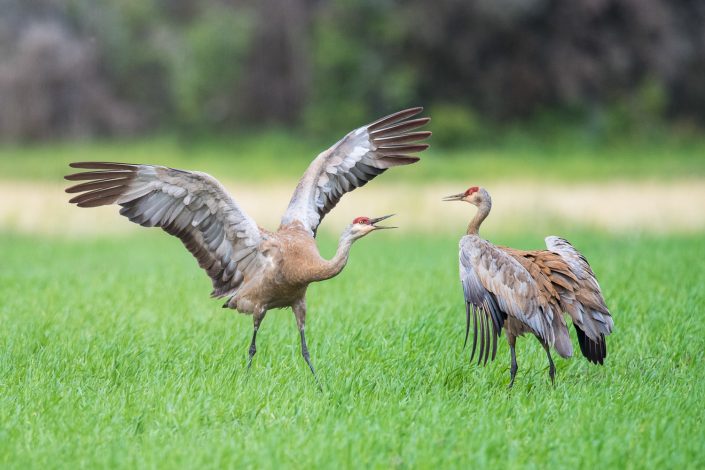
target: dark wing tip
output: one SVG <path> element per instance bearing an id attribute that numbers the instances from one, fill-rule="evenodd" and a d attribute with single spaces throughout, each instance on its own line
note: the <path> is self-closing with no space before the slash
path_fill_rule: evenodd
<path id="1" fill-rule="evenodd" d="M 474 306 L 472 310 L 473 314 L 473 341 L 472 350 L 470 358 L 471 364 L 475 355 L 477 345 L 478 333 L 478 319 L 477 310 Z"/>
<path id="2" fill-rule="evenodd" d="M 407 165 L 415 163 L 419 161 L 420 157 L 411 156 L 407 155 L 385 155 L 382 157 L 378 158 L 378 160 L 384 162 L 390 166 L 388 167 Z"/>
<path id="3" fill-rule="evenodd" d="M 81 207 L 94 207 L 100 205 L 112 204 L 122 194 L 136 174 L 137 165 L 101 162 L 74 162 L 69 165 L 74 168 L 94 170 L 75 173 L 64 176 L 64 180 L 84 182 L 66 188 L 65 192 L 69 194 L 79 193 L 68 201 Z"/>
<path id="4" fill-rule="evenodd" d="M 607 355 L 606 340 L 604 335 L 600 335 L 600 338 L 596 341 L 589 338 L 583 330 L 574 324 L 575 329 L 581 351 L 584 357 L 590 362 L 597 365 L 603 365 Z"/>
<path id="5" fill-rule="evenodd" d="M 391 114 L 383 117 L 375 121 L 367 126 L 369 131 L 373 131 L 381 128 L 409 118 L 415 116 L 423 111 L 423 107 L 412 107 Z"/>
<path id="6" fill-rule="evenodd" d="M 429 148 L 430 144 L 423 143 L 419 144 L 399 145 L 384 145 L 378 148 L 381 150 L 400 154 L 408 152 L 411 153 L 416 153 L 421 152 Z"/>
<path id="7" fill-rule="evenodd" d="M 370 135 L 373 140 L 376 140 L 381 137 L 394 136 L 399 136 L 413 130 L 423 126 L 430 122 L 430 117 L 424 117 L 404 121 L 390 125 L 390 126 L 376 129 L 371 131 Z"/>
<path id="8" fill-rule="evenodd" d="M 115 162 L 73 162 L 69 163 L 69 167 L 73 168 L 84 169 L 108 169 L 121 170 L 132 169 L 138 166 L 134 164 Z"/>
<path id="9" fill-rule="evenodd" d="M 380 146 L 397 145 L 401 144 L 418 143 L 431 137 L 432 133 L 431 131 L 415 131 L 417 132 L 412 132 L 389 136 L 387 137 L 378 137 L 372 136 L 372 140 L 375 145 Z"/>
<path id="10" fill-rule="evenodd" d="M 403 109 L 399 111 L 387 115 L 378 119 L 367 126 L 369 128 L 378 128 L 391 123 L 399 121 L 403 119 L 407 119 L 418 114 L 423 111 L 423 106 L 415 106 L 417 107 Z"/>
<path id="11" fill-rule="evenodd" d="M 110 179 L 133 178 L 136 174 L 138 169 L 138 165 L 110 163 L 96 162 L 80 162 L 76 163 L 71 163 L 70 166 L 76 168 L 94 170 L 74 173 L 64 176 L 64 179 L 70 181 L 87 181 L 105 179 Z"/>

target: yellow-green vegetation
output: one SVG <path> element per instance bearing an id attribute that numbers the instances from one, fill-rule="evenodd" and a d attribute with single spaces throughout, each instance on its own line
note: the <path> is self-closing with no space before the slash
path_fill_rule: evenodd
<path id="1" fill-rule="evenodd" d="M 605 367 L 592 366 L 578 355 L 571 360 L 557 359 L 557 385 L 551 388 L 543 349 L 532 337 L 518 340 L 519 370 L 515 387 L 508 391 L 509 348 L 502 340 L 497 360 L 484 368 L 469 364 L 469 351 L 462 349 L 465 319 L 457 273 L 457 239 L 412 237 L 389 233 L 371 236 L 355 245 L 349 265 L 338 278 L 309 288 L 308 340 L 324 391 L 319 392 L 301 356 L 293 316 L 289 310 L 269 312 L 258 335 L 258 351 L 249 374 L 245 368 L 252 319 L 221 308 L 221 301 L 208 299 L 210 283 L 178 241 L 152 229 L 131 237 L 69 240 L 0 235 L 0 448 L 1 468 L 212 468 L 253 466 L 259 468 L 425 468 L 529 466 L 543 468 L 702 468 L 705 464 L 705 419 L 704 324 L 700 319 L 705 306 L 705 272 L 694 264 L 705 257 L 705 238 L 697 236 L 615 238 L 595 233 L 562 233 L 586 254 L 601 282 L 617 328 L 608 340 L 609 355 Z M 540 235 L 498 236 L 493 241 L 525 248 L 541 246 Z M 335 240 L 322 240 L 325 254 L 333 252 Z M 147 150 L 128 159 L 150 160 Z"/>
<path id="2" fill-rule="evenodd" d="M 499 179 L 541 179 L 547 181 L 584 181 L 614 179 L 671 179 L 685 177 L 705 177 L 705 140 L 694 137 L 657 137 L 652 140 L 643 137 L 600 144 L 573 134 L 541 137 L 524 132 L 507 133 L 497 142 L 469 143 L 456 149 L 434 146 L 422 155 L 422 163 L 385 176 L 386 181 L 465 181 L 471 176 L 473 181 L 491 181 Z M 291 133 L 270 131 L 230 137 L 195 139 L 164 137 L 130 141 L 52 144 L 24 147 L 7 145 L 0 147 L 0 179 L 38 179 L 59 181 L 71 161 L 112 161 L 160 164 L 174 167 L 208 172 L 219 178 L 235 180 L 297 180 L 311 160 L 320 152 L 334 143 L 336 139 L 317 139 L 302 137 Z"/>

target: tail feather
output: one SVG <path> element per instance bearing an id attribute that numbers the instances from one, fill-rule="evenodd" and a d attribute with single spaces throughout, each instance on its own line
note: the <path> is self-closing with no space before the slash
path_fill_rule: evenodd
<path id="1" fill-rule="evenodd" d="M 576 325 L 574 325 L 582 354 L 590 362 L 602 365 L 607 355 L 606 343 L 604 334 L 600 334 L 597 340 L 590 339 L 583 330 Z"/>
<path id="2" fill-rule="evenodd" d="M 555 236 L 546 237 L 546 245 L 548 249 L 561 257 L 575 277 L 572 288 L 561 290 L 561 302 L 564 309 L 571 317 L 576 331 L 582 354 L 591 362 L 602 365 L 607 354 L 605 337 L 611 333 L 614 325 L 612 317 L 603 297 L 599 284 L 586 258 L 566 240 Z"/>

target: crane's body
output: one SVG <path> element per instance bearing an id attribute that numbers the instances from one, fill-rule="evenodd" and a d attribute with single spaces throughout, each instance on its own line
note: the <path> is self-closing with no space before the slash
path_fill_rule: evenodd
<path id="1" fill-rule="evenodd" d="M 477 206 L 478 210 L 468 226 L 467 235 L 460 240 L 460 276 L 466 303 L 466 342 L 469 335 L 471 316 L 474 334 L 471 361 L 475 353 L 479 339 L 478 363 L 495 358 L 498 338 L 504 327 L 511 353 L 510 388 L 514 382 L 517 370 L 515 347 L 517 337 L 530 332 L 538 339 L 546 351 L 549 362 L 549 376 L 554 380 L 555 368 L 549 349 L 554 348 L 563 358 L 572 357 L 573 349 L 563 314 L 567 313 L 571 318 L 577 334 L 582 354 L 591 362 L 602 365 L 607 354 L 605 337 L 612 332 L 613 320 L 606 306 L 597 280 L 585 257 L 566 240 L 553 236 L 546 238 L 547 250 L 522 250 L 494 245 L 478 235 L 480 226 L 491 210 L 491 197 L 484 188 L 472 187 L 463 193 L 446 197 L 446 201 L 465 201 Z"/>
<path id="2" fill-rule="evenodd" d="M 419 158 L 408 154 L 425 150 L 429 146 L 419 142 L 429 137 L 431 132 L 409 132 L 428 123 L 429 118 L 408 119 L 421 112 L 422 108 L 413 108 L 393 114 L 353 131 L 314 159 L 297 186 L 278 230 L 272 233 L 257 226 L 217 180 L 207 174 L 151 165 L 99 162 L 72 163 L 71 167 L 90 170 L 66 176 L 68 180 L 87 181 L 66 189 L 70 193 L 81 193 L 70 200 L 81 208 L 114 204 L 121 205 L 120 214 L 143 226 L 158 227 L 180 239 L 213 281 L 212 296 L 227 299 L 223 306 L 253 316 L 254 330 L 249 352 L 248 368 L 256 351 L 256 337 L 261 321 L 269 309 L 292 307 L 301 336 L 302 354 L 315 376 L 305 341 L 306 291 L 309 284 L 336 276 L 346 265 L 352 243 L 373 231 L 387 227 L 375 225 L 390 216 L 376 218 L 358 217 L 342 232 L 337 252 L 331 260 L 322 259 L 315 241 L 317 229 L 324 216 L 333 208 L 344 194 L 360 186 L 392 167 L 415 163 Z"/>
<path id="3" fill-rule="evenodd" d="M 275 232 L 267 232 L 260 228 L 263 238 L 260 249 L 263 259 L 260 268 L 255 276 L 245 280 L 238 289 L 236 294 L 229 298 L 224 307 L 235 308 L 241 313 L 258 315 L 271 309 L 277 308 L 292 307 L 303 299 L 310 283 L 329 279 L 339 274 L 346 265 L 353 240 L 346 231 L 342 236 L 335 256 L 329 260 L 324 259 L 320 254 L 314 237 L 298 221 L 282 227 Z M 386 227 L 374 226 L 378 229 Z"/>
<path id="4" fill-rule="evenodd" d="M 296 224 L 292 224 L 273 233 L 268 233 L 262 242 L 260 250 L 263 256 L 263 263 L 255 276 L 245 280 L 235 295 L 231 296 L 225 306 L 237 309 L 240 313 L 255 314 L 275 308 L 291 307 L 297 301 L 304 297 L 309 283 L 330 278 L 339 272 L 327 276 L 329 262 L 320 256 L 315 240 L 312 236 Z"/>

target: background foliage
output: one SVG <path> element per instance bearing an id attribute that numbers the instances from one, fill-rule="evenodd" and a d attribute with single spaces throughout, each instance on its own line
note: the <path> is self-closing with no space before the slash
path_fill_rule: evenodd
<path id="1" fill-rule="evenodd" d="M 264 0 L 255 2 L 240 0 L 1 0 L 0 35 L 0 134 L 5 139 L 31 139 L 136 134 L 167 129 L 187 134 L 238 129 L 265 124 L 336 134 L 373 116 L 410 104 L 433 105 L 435 117 L 448 128 L 444 143 L 452 144 L 460 135 L 476 139 L 488 134 L 486 127 L 533 121 L 539 116 L 552 115 L 557 122 L 573 122 L 597 136 L 628 132 L 668 121 L 684 128 L 703 123 L 705 102 L 705 4 L 697 0 L 576 0 L 569 2 L 546 0 L 397 1 L 389 0 Z"/>

